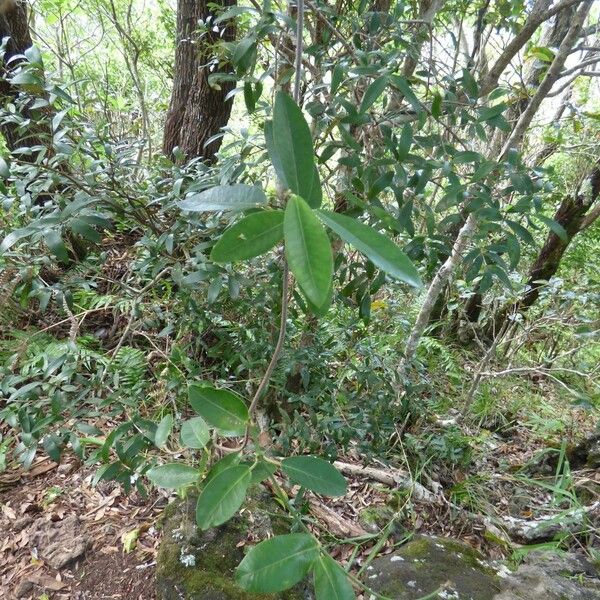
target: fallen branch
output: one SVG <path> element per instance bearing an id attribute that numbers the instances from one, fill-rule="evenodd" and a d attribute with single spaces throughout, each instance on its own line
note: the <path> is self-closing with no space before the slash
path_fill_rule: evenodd
<path id="1" fill-rule="evenodd" d="M 368 536 L 370 534 L 358 525 L 349 521 L 345 520 L 333 510 L 325 505 L 318 502 L 310 498 L 309 502 L 310 512 L 320 521 L 324 523 L 329 531 L 338 536 L 343 538 Z"/>
<path id="2" fill-rule="evenodd" d="M 428 502 L 438 502 L 441 498 L 430 491 L 421 484 L 413 480 L 409 474 L 398 469 L 389 468 L 384 470 L 372 467 L 338 461 L 334 461 L 334 466 L 344 474 L 354 476 L 363 477 L 377 481 L 393 488 L 397 488 L 405 490 L 410 490 L 415 499 Z"/>

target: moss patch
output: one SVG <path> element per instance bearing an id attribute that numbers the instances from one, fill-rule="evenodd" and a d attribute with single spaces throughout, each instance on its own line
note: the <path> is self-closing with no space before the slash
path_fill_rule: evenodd
<path id="1" fill-rule="evenodd" d="M 163 535 L 157 559 L 156 586 L 158 600 L 303 600 L 305 596 L 304 588 L 300 587 L 278 594 L 263 595 L 247 594 L 236 585 L 234 575 L 235 569 L 244 556 L 243 548 L 238 546 L 240 542 L 246 540 L 251 528 L 253 536 L 263 539 L 273 529 L 270 513 L 276 514 L 276 508 L 268 497 L 254 494 L 241 514 L 223 525 L 205 532 L 198 531 L 195 524 L 195 498 L 173 502 L 165 511 L 161 521 Z"/>

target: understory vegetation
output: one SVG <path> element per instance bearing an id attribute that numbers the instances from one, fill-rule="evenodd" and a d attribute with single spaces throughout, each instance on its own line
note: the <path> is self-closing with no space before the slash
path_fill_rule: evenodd
<path id="1" fill-rule="evenodd" d="M 463 538 L 487 553 L 519 562 L 532 549 L 572 550 L 599 561 L 600 426 L 600 124 L 598 4 L 590 1 L 308 1 L 283 3 L 113 0 L 19 2 L 0 15 L 3 62 L 0 119 L 0 502 L 3 482 L 47 457 L 57 463 L 71 456 L 93 474 L 93 483 L 116 482 L 126 494 L 147 498 L 156 487 L 197 500 L 196 525 L 204 531 L 232 519 L 260 482 L 283 508 L 285 531 L 254 544 L 236 570 L 237 585 L 253 594 L 286 591 L 312 572 L 317 600 L 376 597 L 362 576 L 371 559 L 421 531 Z M 314 511 L 317 504 L 355 524 L 346 535 Z M 550 534 L 526 537 L 544 519 L 559 525 Z M 379 476 L 375 493 L 356 483 Z"/>

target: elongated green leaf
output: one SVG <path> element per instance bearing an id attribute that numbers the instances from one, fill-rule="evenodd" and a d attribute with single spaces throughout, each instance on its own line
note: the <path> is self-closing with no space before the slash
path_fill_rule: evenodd
<path id="1" fill-rule="evenodd" d="M 195 483 L 198 479 L 198 471 L 190 466 L 176 463 L 170 463 L 151 468 L 146 474 L 149 479 L 157 486 L 170 489 L 177 489 Z"/>
<path id="2" fill-rule="evenodd" d="M 25 227 L 13 231 L 5 237 L 0 245 L 0 252 L 6 251 L 22 238 L 30 236 L 34 232 L 33 228 Z"/>
<path id="3" fill-rule="evenodd" d="M 198 449 L 204 448 L 210 439 L 210 434 L 208 426 L 202 417 L 195 417 L 183 422 L 181 429 L 181 440 L 184 445 L 189 448 Z"/>
<path id="4" fill-rule="evenodd" d="M 168 414 L 162 419 L 158 425 L 155 433 L 154 442 L 158 448 L 162 448 L 165 444 L 171 432 L 173 424 L 173 418 L 171 414 Z"/>
<path id="5" fill-rule="evenodd" d="M 48 230 L 44 235 L 44 239 L 48 247 L 54 256 L 61 262 L 66 265 L 69 261 L 69 257 L 67 249 L 59 232 L 55 230 Z"/>
<path id="6" fill-rule="evenodd" d="M 520 223 L 506 219 L 506 223 L 520 239 L 527 244 L 534 245 L 535 241 L 531 233 L 524 227 Z"/>
<path id="7" fill-rule="evenodd" d="M 288 589 L 300 581 L 308 572 L 313 562 L 318 557 L 318 546 L 316 540 L 311 536 L 307 534 L 294 533 L 275 537 L 262 542 L 250 550 L 236 570 L 236 582 L 245 590 L 255 593 L 273 593 Z"/>
<path id="8" fill-rule="evenodd" d="M 268 153 L 278 176 L 282 183 L 292 191 L 306 199 L 312 206 L 317 200 L 314 178 L 316 172 L 312 139 L 308 125 L 301 110 L 290 96 L 280 91 L 276 96 L 273 112 L 273 123 L 265 127 L 265 137 Z"/>
<path id="9" fill-rule="evenodd" d="M 324 211 L 317 211 L 319 218 L 338 235 L 345 241 L 367 256 L 375 265 L 391 276 L 419 288 L 422 284 L 418 272 L 410 260 L 390 239 L 368 226 L 348 216 Z"/>
<path id="10" fill-rule="evenodd" d="M 216 475 L 207 483 L 197 501 L 196 514 L 196 521 L 199 528 L 205 530 L 223 523 L 227 521 L 238 511 L 245 499 L 247 490 L 251 477 L 251 469 L 246 465 L 238 465 L 227 468 Z"/>
<path id="11" fill-rule="evenodd" d="M 263 254 L 269 250 L 283 238 L 283 221 L 284 215 L 283 211 L 276 211 L 260 212 L 249 215 L 225 231 L 212 250 L 210 258 L 215 262 L 224 263 L 248 259 Z"/>
<path id="12" fill-rule="evenodd" d="M 189 387 L 189 399 L 194 410 L 204 418 L 207 423 L 219 429 L 223 435 L 236 436 L 244 433 L 249 417 L 247 408 L 243 401 L 235 394 L 227 390 L 192 383 Z"/>
<path id="13" fill-rule="evenodd" d="M 288 202 L 285 213 L 284 227 L 285 250 L 289 266 L 305 296 L 317 307 L 322 307 L 328 298 L 333 272 L 333 260 L 331 246 L 326 232 L 312 210 L 303 199 L 297 196 L 292 196 Z"/>
<path id="14" fill-rule="evenodd" d="M 193 194 L 177 204 L 180 209 L 193 212 L 243 211 L 265 205 L 268 201 L 262 189 L 255 186 L 240 184 L 233 185 L 217 186 L 199 193 Z"/>
<path id="15" fill-rule="evenodd" d="M 404 77 L 396 75 L 392 75 L 390 79 L 394 85 L 398 88 L 405 98 L 411 105 L 416 112 L 419 113 L 423 111 L 423 105 L 417 97 L 411 87 L 409 83 Z"/>
<path id="16" fill-rule="evenodd" d="M 0 158 L 0 177 L 6 178 L 10 177 L 10 169 L 9 165 L 4 158 Z"/>
<path id="17" fill-rule="evenodd" d="M 327 461 L 315 456 L 295 456 L 283 460 L 281 464 L 282 469 L 292 482 L 307 488 L 317 493 L 329 496 L 340 496 L 346 494 L 347 486 L 345 479 L 333 465 Z"/>
<path id="18" fill-rule="evenodd" d="M 315 562 L 313 571 L 316 600 L 355 600 L 355 595 L 346 573 L 337 562 L 328 555 L 320 555 Z"/>
<path id="19" fill-rule="evenodd" d="M 102 240 L 102 236 L 92 227 L 82 219 L 76 218 L 71 221 L 70 226 L 71 230 L 76 233 L 80 235 L 89 241 L 96 243 L 100 243 Z"/>
<path id="20" fill-rule="evenodd" d="M 412 144 L 413 136 L 412 128 L 410 124 L 406 123 L 403 127 L 400 137 L 397 150 L 398 158 L 399 162 L 405 160 L 408 156 Z"/>
<path id="21" fill-rule="evenodd" d="M 389 80 L 387 76 L 382 76 L 372 82 L 366 90 L 364 94 L 358 112 L 363 113 L 369 110 L 382 94 L 384 92 Z"/>
<path id="22" fill-rule="evenodd" d="M 562 225 L 553 219 L 540 214 L 535 216 L 541 221 L 548 226 L 551 231 L 559 237 L 562 241 L 567 242 L 569 238 L 569 236 L 567 232 Z"/>

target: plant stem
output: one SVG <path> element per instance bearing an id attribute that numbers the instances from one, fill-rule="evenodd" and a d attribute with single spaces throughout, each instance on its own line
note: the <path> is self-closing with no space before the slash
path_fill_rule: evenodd
<path id="1" fill-rule="evenodd" d="M 268 366 L 256 391 L 250 405 L 249 410 L 250 415 L 254 418 L 258 407 L 258 404 L 269 382 L 273 372 L 278 362 L 283 350 L 286 334 L 289 303 L 289 268 L 284 254 L 283 263 L 281 307 L 280 324 L 278 337 L 274 351 Z M 295 61 L 295 75 L 293 96 L 295 103 L 299 105 L 302 68 L 303 42 L 304 12 L 304 0 L 297 0 L 297 21 L 296 38 Z M 249 436 L 246 435 L 246 442 Z"/>
<path id="2" fill-rule="evenodd" d="M 289 268 L 284 258 L 282 286 L 281 307 L 280 324 L 277 342 L 268 366 L 250 404 L 249 410 L 251 417 L 255 413 L 260 399 L 267 386 L 283 350 L 286 335 L 289 300 Z"/>

